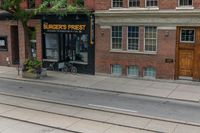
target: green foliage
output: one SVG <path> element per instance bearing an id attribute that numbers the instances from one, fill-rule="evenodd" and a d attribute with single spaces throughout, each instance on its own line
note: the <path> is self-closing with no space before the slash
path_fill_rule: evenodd
<path id="1" fill-rule="evenodd" d="M 42 63 L 36 59 L 29 59 L 25 61 L 23 65 L 23 71 L 29 72 L 32 73 L 40 73 L 41 71 L 41 69 Z"/>

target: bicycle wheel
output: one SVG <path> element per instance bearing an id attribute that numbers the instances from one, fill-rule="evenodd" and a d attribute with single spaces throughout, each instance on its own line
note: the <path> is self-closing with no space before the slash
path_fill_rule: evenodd
<path id="1" fill-rule="evenodd" d="M 77 68 L 74 66 L 71 67 L 71 72 L 72 74 L 76 74 L 77 72 Z"/>
<path id="2" fill-rule="evenodd" d="M 68 71 L 68 67 L 65 67 L 61 70 L 65 73 L 69 72 Z"/>

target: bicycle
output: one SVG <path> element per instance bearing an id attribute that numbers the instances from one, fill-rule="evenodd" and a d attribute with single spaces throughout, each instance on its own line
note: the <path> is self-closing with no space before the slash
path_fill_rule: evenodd
<path id="1" fill-rule="evenodd" d="M 47 66 L 47 70 L 54 71 L 55 71 L 55 67 L 56 63 L 50 63 L 48 67 Z"/>
<path id="2" fill-rule="evenodd" d="M 62 71 L 66 73 L 71 72 L 69 73 L 76 74 L 77 73 L 77 69 L 72 63 L 68 62 L 67 63 L 66 62 Z"/>

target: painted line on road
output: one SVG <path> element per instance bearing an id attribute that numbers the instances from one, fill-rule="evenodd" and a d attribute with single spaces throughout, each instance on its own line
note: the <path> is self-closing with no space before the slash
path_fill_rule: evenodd
<path id="1" fill-rule="evenodd" d="M 91 104 L 87 104 L 90 106 L 101 108 L 109 109 L 114 110 L 122 111 L 126 112 L 137 113 L 138 111 L 131 110 L 118 108 L 114 107 L 107 106 L 99 105 Z"/>

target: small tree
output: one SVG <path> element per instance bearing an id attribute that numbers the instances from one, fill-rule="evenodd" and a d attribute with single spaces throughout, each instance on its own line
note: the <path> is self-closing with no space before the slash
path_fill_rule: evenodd
<path id="1" fill-rule="evenodd" d="M 80 5 L 82 0 L 74 0 L 74 2 L 72 3 L 68 2 L 71 0 L 40 0 L 42 1 L 40 5 L 37 7 L 33 9 L 25 9 L 21 8 L 21 4 L 22 2 L 26 2 L 28 0 L 0 0 L 1 3 L 0 8 L 2 10 L 4 10 L 11 14 L 17 21 L 21 22 L 22 26 L 23 26 L 25 39 L 25 44 L 28 50 L 28 58 L 33 58 L 30 44 L 29 40 L 30 36 L 29 37 L 30 33 L 28 26 L 28 21 L 34 16 L 38 14 L 44 13 L 53 13 L 61 15 L 66 15 L 68 12 L 75 13 L 77 10 L 78 9 L 83 7 Z"/>

